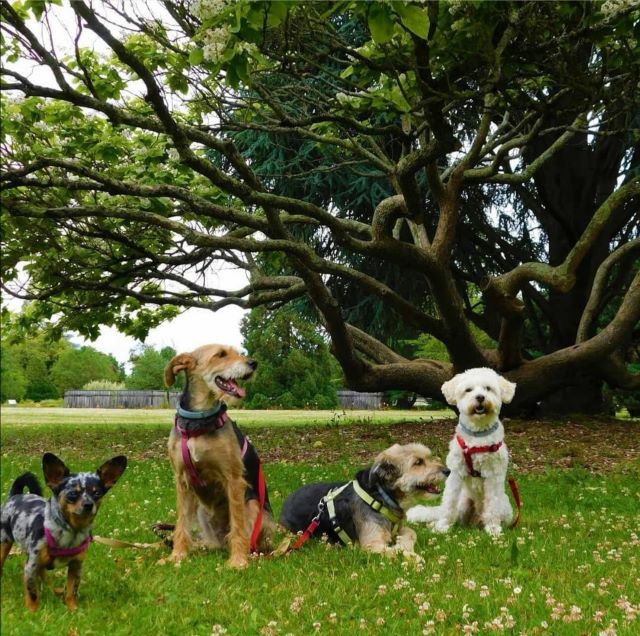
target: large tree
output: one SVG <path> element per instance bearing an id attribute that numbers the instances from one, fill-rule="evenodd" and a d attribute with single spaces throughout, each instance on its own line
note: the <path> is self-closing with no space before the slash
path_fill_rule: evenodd
<path id="1" fill-rule="evenodd" d="M 152 14 L 143 3 L 73 1 L 67 13 L 68 48 L 60 43 L 55 9 L 42 2 L 2 3 L 4 68 L 3 139 L 4 282 L 10 292 L 36 301 L 40 315 L 91 336 L 100 324 L 114 324 L 138 337 L 178 308 L 277 305 L 305 297 L 331 338 L 332 349 L 351 387 L 363 390 L 405 389 L 433 397 L 452 372 L 474 366 L 493 366 L 518 383 L 517 404 L 546 402 L 594 409 L 602 382 L 632 390 L 640 385 L 625 363 L 640 320 L 638 87 L 640 54 L 634 31 L 640 17 L 633 2 L 369 2 L 167 2 Z M 384 325 L 403 325 L 400 333 L 427 334 L 445 345 L 450 360 L 408 359 L 385 335 Z M 248 270 L 249 284 L 234 291 L 218 288 L 210 274 L 223 262 Z M 372 194 L 356 201 L 325 186 L 336 172 L 347 185 L 365 178 Z M 253 140 L 265 144 L 269 155 L 283 158 L 274 174 Z M 357 309 L 384 306 L 383 319 Z M 29 62 L 48 73 L 24 70 Z"/>

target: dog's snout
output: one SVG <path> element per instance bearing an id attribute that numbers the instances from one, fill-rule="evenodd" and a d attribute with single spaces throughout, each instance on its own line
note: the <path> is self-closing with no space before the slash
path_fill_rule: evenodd
<path id="1" fill-rule="evenodd" d="M 442 469 L 441 473 L 442 472 L 447 478 L 449 476 L 451 472 L 450 469 Z"/>
<path id="2" fill-rule="evenodd" d="M 480 403 L 484 402 L 485 398 L 486 397 L 482 394 L 477 394 L 475 397 L 476 401 Z"/>
<path id="3" fill-rule="evenodd" d="M 84 512 L 91 512 L 93 509 L 93 502 L 91 501 L 86 501 L 82 503 L 82 508 Z"/>
<path id="4" fill-rule="evenodd" d="M 255 371 L 258 365 L 258 363 L 256 360 L 250 359 L 247 363 L 250 368 Z"/>

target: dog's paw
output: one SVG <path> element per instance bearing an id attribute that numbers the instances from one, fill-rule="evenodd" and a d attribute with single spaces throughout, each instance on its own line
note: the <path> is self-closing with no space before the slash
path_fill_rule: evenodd
<path id="1" fill-rule="evenodd" d="M 175 566 L 179 566 L 183 560 L 187 557 L 187 553 L 185 552 L 175 552 L 175 551 L 168 557 L 168 561 L 172 562 Z"/>
<path id="2" fill-rule="evenodd" d="M 413 562 L 417 564 L 424 563 L 424 559 L 421 555 L 417 553 L 412 550 L 408 550 L 404 549 L 401 552 L 403 560 Z"/>
<path id="3" fill-rule="evenodd" d="M 412 523 L 425 522 L 433 521 L 433 517 L 432 508 L 425 506 L 419 505 L 411 508 L 407 511 L 406 515 L 407 521 Z"/>
<path id="4" fill-rule="evenodd" d="M 74 612 L 77 611 L 78 606 L 75 598 L 71 597 L 72 598 L 67 598 L 65 599 L 65 603 L 67 607 L 70 612 Z"/>
<path id="5" fill-rule="evenodd" d="M 497 537 L 501 535 L 502 533 L 502 529 L 500 525 L 498 524 L 487 524 L 484 528 L 487 533 L 491 536 L 493 537 Z"/>
<path id="6" fill-rule="evenodd" d="M 444 519 L 440 519 L 438 520 L 437 520 L 433 527 L 434 531 L 440 533 L 444 533 L 448 532 L 450 528 L 450 524 L 445 520 Z"/>
<path id="7" fill-rule="evenodd" d="M 248 567 L 249 563 L 248 556 L 244 555 L 232 555 L 227 562 L 227 567 L 235 569 L 243 569 Z"/>

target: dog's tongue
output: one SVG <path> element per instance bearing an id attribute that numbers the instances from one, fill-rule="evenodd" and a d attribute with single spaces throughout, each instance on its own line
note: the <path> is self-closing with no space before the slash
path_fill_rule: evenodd
<path id="1" fill-rule="evenodd" d="M 239 398 L 244 398 L 246 393 L 245 389 L 241 388 L 234 380 L 227 380 L 230 389 L 229 392 L 233 394 Z"/>
<path id="2" fill-rule="evenodd" d="M 239 398 L 244 398 L 246 393 L 245 389 L 241 388 L 233 379 L 226 379 L 218 378 L 218 382 L 221 387 L 225 391 Z"/>

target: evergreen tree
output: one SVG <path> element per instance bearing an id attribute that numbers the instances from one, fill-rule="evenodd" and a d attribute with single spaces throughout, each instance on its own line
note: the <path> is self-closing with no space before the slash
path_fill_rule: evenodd
<path id="1" fill-rule="evenodd" d="M 244 318 L 241 330 L 244 337 L 244 345 L 249 355 L 258 362 L 258 368 L 253 380 L 247 384 L 246 408 L 333 408 L 337 405 L 336 388 L 341 382 L 338 368 L 320 331 L 313 322 L 303 317 L 289 306 L 271 311 L 264 307 L 255 308 Z"/>

